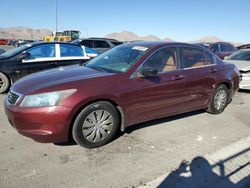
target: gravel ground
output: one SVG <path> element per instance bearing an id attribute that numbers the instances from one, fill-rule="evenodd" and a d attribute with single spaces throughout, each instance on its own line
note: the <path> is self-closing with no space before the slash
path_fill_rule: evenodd
<path id="1" fill-rule="evenodd" d="M 0 95 L 0 144 L 0 187 L 65 187 L 134 187 L 143 185 L 161 175 L 171 171 L 180 165 L 183 160 L 191 161 L 194 157 L 206 155 L 249 136 L 250 132 L 250 94 L 245 92 L 238 92 L 231 103 L 226 109 L 223 114 L 217 115 L 212 115 L 202 111 L 198 111 L 194 112 L 144 123 L 128 128 L 124 134 L 117 137 L 114 141 L 107 145 L 96 149 L 86 149 L 74 144 L 61 144 L 61 145 L 37 143 L 30 139 L 20 135 L 10 126 L 4 113 L 3 104 L 5 95 Z"/>

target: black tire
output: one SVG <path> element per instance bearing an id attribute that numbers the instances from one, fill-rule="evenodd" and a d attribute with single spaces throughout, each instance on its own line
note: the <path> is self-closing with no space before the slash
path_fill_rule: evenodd
<path id="1" fill-rule="evenodd" d="M 117 110 L 111 103 L 104 101 L 100 101 L 89 105 L 86 107 L 79 113 L 74 122 L 72 130 L 72 134 L 73 138 L 77 144 L 83 147 L 88 148 L 94 148 L 99 147 L 108 143 L 113 139 L 116 133 L 119 126 L 120 121 L 119 120 L 119 115 Z M 109 124 L 103 122 L 111 122 L 111 119 L 113 123 Z M 108 129 L 110 130 L 105 129 L 107 126 L 112 126 Z M 96 141 L 94 140 L 98 138 L 102 140 Z M 86 127 L 86 125 L 93 125 L 90 127 Z M 92 121 L 94 116 L 95 118 L 95 122 Z M 89 132 L 89 129 L 91 132 L 87 134 L 86 132 Z M 97 122 L 98 118 L 100 121 Z M 106 127 L 103 128 L 102 125 Z M 85 136 L 83 131 L 85 131 Z M 94 134 L 96 136 L 91 136 Z M 85 122 L 85 127 L 84 125 Z"/>
<path id="2" fill-rule="evenodd" d="M 10 85 L 10 81 L 6 75 L 0 72 L 0 94 L 4 93 L 9 89 Z"/>
<path id="3" fill-rule="evenodd" d="M 207 111 L 208 112 L 212 114 L 219 114 L 223 112 L 227 105 L 229 100 L 229 90 L 226 85 L 223 84 L 218 87 L 217 87 L 209 104 Z M 215 101 L 218 101 L 218 99 L 215 99 L 219 96 L 217 95 L 222 95 L 224 96 L 222 102 L 220 104 L 222 105 L 220 105 Z"/>

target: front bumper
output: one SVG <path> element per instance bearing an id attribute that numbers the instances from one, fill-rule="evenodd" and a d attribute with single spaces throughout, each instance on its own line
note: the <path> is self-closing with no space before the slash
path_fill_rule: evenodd
<path id="1" fill-rule="evenodd" d="M 21 134 L 34 140 L 38 142 L 51 143 L 57 143 L 64 142 L 68 141 L 68 133 L 71 121 L 70 114 L 72 109 L 67 107 L 59 106 L 52 107 L 32 108 L 23 108 L 19 106 L 9 104 L 7 100 L 5 100 L 5 112 L 11 125 Z"/>

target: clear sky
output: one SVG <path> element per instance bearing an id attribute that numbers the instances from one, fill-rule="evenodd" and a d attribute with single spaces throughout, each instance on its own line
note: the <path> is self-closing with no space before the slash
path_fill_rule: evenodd
<path id="1" fill-rule="evenodd" d="M 145 35 L 152 34 L 162 38 L 171 38 L 177 41 L 189 41 L 198 39 L 204 36 L 216 36 L 225 40 L 230 41 L 246 43 L 250 43 L 250 0 L 58 0 L 58 26 L 59 30 L 76 29 L 80 30 L 83 36 L 91 36 L 102 37 L 111 32 L 119 32 L 125 30 L 133 32 L 139 35 Z M 0 27 L 13 27 L 20 26 L 34 28 L 42 28 L 55 30 L 55 0 L 0 0 Z"/>

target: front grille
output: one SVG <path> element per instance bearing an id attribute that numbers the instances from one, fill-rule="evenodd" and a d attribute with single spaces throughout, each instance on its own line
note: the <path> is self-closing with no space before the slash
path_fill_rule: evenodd
<path id="1" fill-rule="evenodd" d="M 16 104 L 18 100 L 18 99 L 22 96 L 12 91 L 10 91 L 8 95 L 8 101 L 9 103 L 14 105 L 15 104 Z"/>

